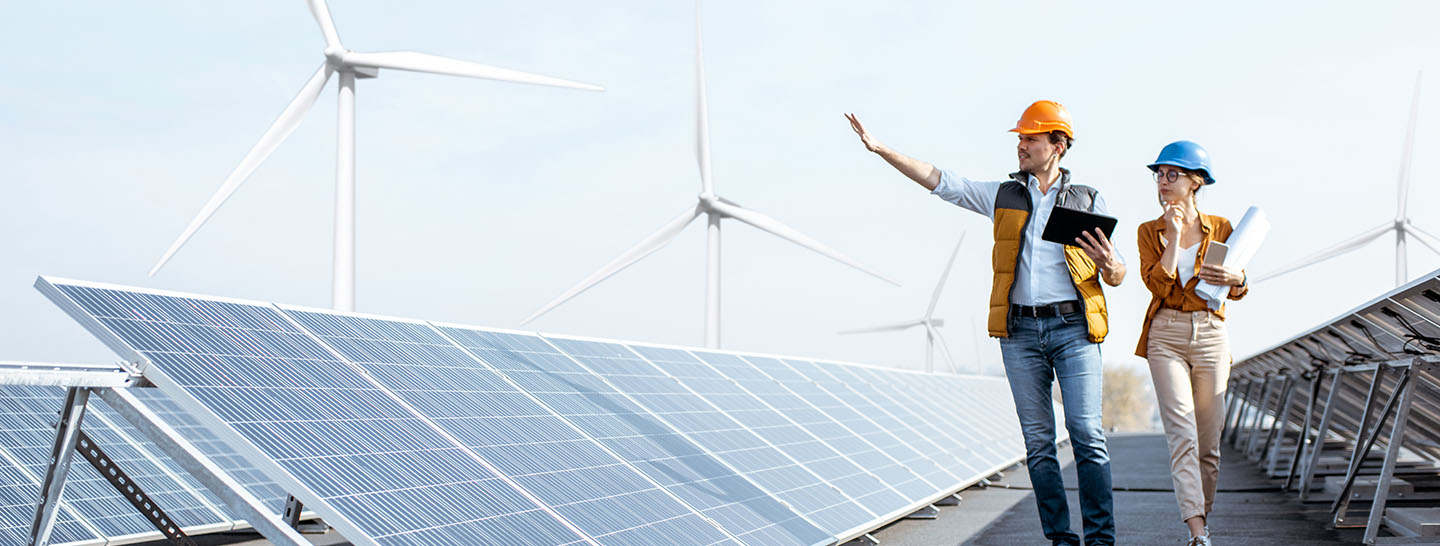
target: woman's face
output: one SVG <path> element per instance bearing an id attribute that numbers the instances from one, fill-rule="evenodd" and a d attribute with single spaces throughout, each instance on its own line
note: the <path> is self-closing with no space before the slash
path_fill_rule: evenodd
<path id="1" fill-rule="evenodd" d="M 1194 193 L 1202 183 L 1196 181 L 1182 169 L 1168 165 L 1161 165 L 1156 172 L 1156 179 L 1158 198 L 1161 204 L 1172 203 L 1181 203 L 1190 201 Z"/>

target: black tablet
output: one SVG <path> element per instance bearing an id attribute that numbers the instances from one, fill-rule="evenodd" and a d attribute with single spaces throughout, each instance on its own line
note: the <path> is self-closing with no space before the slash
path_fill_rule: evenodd
<path id="1" fill-rule="evenodd" d="M 1080 237 L 1082 232 L 1089 232 L 1093 234 L 1093 229 L 1100 228 L 1107 238 L 1113 239 L 1113 231 L 1117 224 L 1117 218 L 1061 207 L 1054 207 L 1052 211 L 1047 224 L 1042 234 L 1043 240 L 1070 246 L 1078 246 L 1074 240 Z"/>

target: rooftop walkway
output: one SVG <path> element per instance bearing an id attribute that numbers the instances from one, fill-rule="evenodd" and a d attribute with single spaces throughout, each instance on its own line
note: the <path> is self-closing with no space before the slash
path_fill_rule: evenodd
<path id="1" fill-rule="evenodd" d="M 1282 493 L 1276 481 L 1266 478 L 1256 465 L 1224 445 L 1218 489 L 1210 523 L 1215 546 L 1298 546 L 1360 543 L 1364 529 L 1334 531 L 1326 529 L 1329 503 L 1300 503 L 1293 494 Z M 936 520 L 905 520 L 873 533 L 882 546 L 931 546 L 966 545 L 1002 546 L 1047 544 L 1040 530 L 1035 503 L 1023 465 L 1007 470 L 999 486 L 962 492 L 963 501 L 956 507 L 944 507 Z M 1110 434 L 1108 444 L 1111 453 L 1118 545 L 1158 545 L 1183 544 L 1189 535 L 1180 519 L 1168 468 L 1168 452 L 1163 434 Z M 1072 514 L 1072 529 L 1081 530 L 1073 467 L 1068 447 L 1061 449 Z"/>

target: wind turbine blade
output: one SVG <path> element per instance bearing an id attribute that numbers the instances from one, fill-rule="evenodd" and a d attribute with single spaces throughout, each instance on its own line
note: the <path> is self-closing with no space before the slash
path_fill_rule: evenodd
<path id="1" fill-rule="evenodd" d="M 933 339 L 938 340 L 942 353 L 950 367 L 952 373 L 958 375 L 960 371 L 958 366 L 952 357 L 950 350 L 948 348 L 948 344 L 936 329 L 926 324 L 927 331 L 929 331 Z"/>
<path id="2" fill-rule="evenodd" d="M 327 5 L 325 4 L 324 0 L 307 0 L 310 9 L 320 27 L 326 43 L 326 50 L 341 50 L 343 49 Z"/>
<path id="3" fill-rule="evenodd" d="M 925 324 L 923 319 L 914 320 L 877 326 L 873 327 L 864 328 L 841 331 L 836 333 L 844 335 L 862 333 L 869 333 L 887 331 L 896 331 L 908 329 L 915 326 L 920 326 Z"/>
<path id="4" fill-rule="evenodd" d="M 697 159 L 699 167 L 702 185 L 702 193 L 713 194 L 713 188 L 710 153 L 708 122 L 708 108 L 706 92 L 703 50 L 703 41 L 701 31 L 700 1 L 696 0 L 696 91 L 697 95 L 696 110 L 697 121 L 696 132 Z"/>
<path id="5" fill-rule="evenodd" d="M 347 52 L 342 55 L 342 62 L 348 65 L 364 67 L 385 68 L 400 70 L 487 79 L 502 81 L 587 90 L 604 91 L 600 86 L 518 71 L 440 56 L 410 51 L 367 53 Z"/>
<path id="6" fill-rule="evenodd" d="M 1440 254 L 1440 239 L 1422 230 L 1412 223 L 1407 220 L 1404 225 L 1407 232 L 1412 235 L 1416 235 L 1415 239 L 1437 254 Z"/>
<path id="7" fill-rule="evenodd" d="M 578 284 L 522 321 L 522 325 L 530 322 L 595 285 L 668 244 L 675 237 L 693 220 L 703 214 L 703 208 L 698 205 L 680 214 L 656 232 L 642 241 L 583 280 Z"/>
<path id="8" fill-rule="evenodd" d="M 949 277 L 953 265 L 966 235 L 962 231 L 962 234 L 954 249 L 940 278 L 935 289 L 931 300 L 924 316 L 928 319 L 932 316 L 940 298 L 944 286 Z"/>
<path id="9" fill-rule="evenodd" d="M 763 214 L 727 204 L 721 201 L 716 201 L 711 203 L 712 208 L 723 215 L 739 220 L 756 228 L 790 241 L 897 286 L 900 284 L 889 278 L 859 264 L 846 256 L 814 239 L 795 230 Z"/>
<path id="10" fill-rule="evenodd" d="M 1410 172 L 1414 142 L 1414 136 L 1418 119 L 1418 111 L 1421 89 L 1421 78 L 1424 72 L 1417 72 L 1414 92 L 1402 155 L 1402 160 L 1398 183 L 1397 222 L 1406 220 L 1408 197 L 1408 192 L 1410 181 Z"/>
<path id="11" fill-rule="evenodd" d="M 1258 276 L 1254 282 L 1261 282 L 1331 258 L 1348 252 L 1365 245 L 1395 228 L 1394 224 L 1388 222 L 1353 238 L 1311 255 L 1275 271 Z"/>
<path id="12" fill-rule="evenodd" d="M 178 238 L 174 242 L 149 272 L 149 276 L 154 276 L 179 250 L 238 188 L 259 165 L 298 127 L 324 87 L 333 71 L 327 63 L 322 65 L 243 159 Z"/>

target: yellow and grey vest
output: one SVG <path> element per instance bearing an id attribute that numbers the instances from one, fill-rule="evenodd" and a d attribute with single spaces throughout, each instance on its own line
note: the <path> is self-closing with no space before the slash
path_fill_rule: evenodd
<path id="1" fill-rule="evenodd" d="M 1020 172 L 1010 174 L 1012 180 L 1002 184 L 997 193 L 993 218 L 994 242 L 992 253 L 992 267 L 994 272 L 987 327 L 992 337 L 1008 337 L 1008 318 L 1011 296 L 1027 226 L 1033 206 L 1027 186 L 1028 174 Z M 1064 249 L 1065 260 L 1078 296 L 1084 308 L 1089 341 L 1096 343 L 1102 342 L 1108 333 L 1108 314 L 1096 264 L 1078 247 L 1066 245 Z M 1085 211 L 1092 210 L 1097 191 L 1089 186 L 1069 184 L 1069 171 L 1062 169 L 1060 193 L 1057 197 L 1056 206 Z"/>

